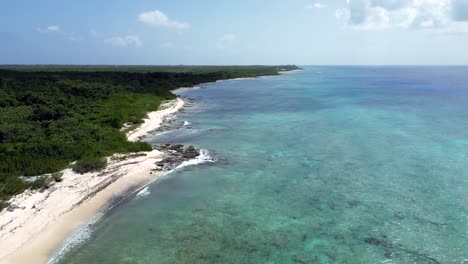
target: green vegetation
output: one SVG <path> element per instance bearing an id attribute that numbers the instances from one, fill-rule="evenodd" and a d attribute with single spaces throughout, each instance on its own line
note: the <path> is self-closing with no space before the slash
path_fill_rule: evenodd
<path id="1" fill-rule="evenodd" d="M 61 172 L 56 172 L 51 174 L 52 179 L 56 182 L 62 182 L 63 178 L 62 180 L 63 173 Z"/>
<path id="2" fill-rule="evenodd" d="M 81 160 L 77 161 L 72 167 L 73 171 L 82 174 L 84 173 L 97 171 L 107 166 L 107 161 L 105 158 L 91 157 L 86 157 Z"/>
<path id="3" fill-rule="evenodd" d="M 13 195 L 21 192 L 28 188 L 41 188 L 47 184 L 46 178 L 40 178 L 32 182 L 24 181 L 20 176 L 30 176 L 54 173 L 70 166 L 70 163 L 76 161 L 72 168 L 79 173 L 98 170 L 106 165 L 105 157 L 110 156 L 115 153 L 125 153 L 151 150 L 151 146 L 143 142 L 128 142 L 124 133 L 120 130 L 124 123 L 130 122 L 136 125 L 141 123 L 147 112 L 156 110 L 162 101 L 176 98 L 171 90 L 180 87 L 190 87 L 200 83 L 211 82 L 222 79 L 278 74 L 278 70 L 296 69 L 296 66 L 202 66 L 175 66 L 169 67 L 153 66 L 3 66 L 0 69 L 0 206 Z M 57 181 L 62 177 L 51 177 Z"/>
<path id="4" fill-rule="evenodd" d="M 31 183 L 31 187 L 30 188 L 34 190 L 43 189 L 48 188 L 50 181 L 49 177 L 45 176 L 42 176 L 38 178 Z"/>
<path id="5" fill-rule="evenodd" d="M 254 65 L 248 66 L 192 66 L 188 65 L 166 66 L 134 65 L 65 65 L 0 65 L 0 69 L 20 71 L 34 71 L 61 72 L 65 71 L 80 72 L 128 72 L 133 73 L 137 72 L 144 73 L 154 72 L 175 73 L 192 73 L 196 74 L 222 72 L 229 74 L 240 74 L 244 77 L 251 77 L 263 75 L 276 75 L 279 70 L 291 70 L 298 69 L 298 67 L 294 65 L 274 66 L 258 66 Z"/>

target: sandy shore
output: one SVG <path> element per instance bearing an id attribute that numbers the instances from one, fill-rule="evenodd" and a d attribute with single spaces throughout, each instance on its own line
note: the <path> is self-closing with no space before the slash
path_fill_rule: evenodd
<path id="1" fill-rule="evenodd" d="M 279 74 L 283 74 L 292 73 L 300 71 L 303 71 L 303 69 L 296 69 L 294 70 L 280 71 L 278 71 Z"/>
<path id="2" fill-rule="evenodd" d="M 164 153 L 154 150 L 150 152 L 124 155 L 118 154 L 108 158 L 109 164 L 103 171 L 94 173 L 76 174 L 69 169 L 64 170 L 63 181 L 55 183 L 52 187 L 42 192 L 36 191 L 28 191 L 11 199 L 10 202 L 19 208 L 12 211 L 4 209 L 0 214 L 0 263 L 46 263 L 55 252 L 73 232 L 89 222 L 93 216 L 113 198 L 118 197 L 124 197 L 141 187 L 153 181 L 164 174 L 163 172 L 150 172 L 156 167 L 155 162 L 164 158 Z M 149 132 L 158 128 L 166 116 L 176 113 L 183 107 L 184 101 L 179 98 L 163 106 L 161 110 L 149 113 L 148 118 L 140 127 L 126 134 L 130 141 L 136 141 Z"/>
<path id="3" fill-rule="evenodd" d="M 160 126 L 163 121 L 164 117 L 172 114 L 180 110 L 184 106 L 184 102 L 180 97 L 168 104 L 161 105 L 160 110 L 148 113 L 148 117 L 141 126 L 134 130 L 127 133 L 128 140 L 133 142 L 139 140 L 143 136 L 147 134 L 147 133 L 156 129 Z"/>

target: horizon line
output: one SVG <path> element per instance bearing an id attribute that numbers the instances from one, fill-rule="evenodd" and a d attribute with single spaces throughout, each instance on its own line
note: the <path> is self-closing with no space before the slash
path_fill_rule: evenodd
<path id="1" fill-rule="evenodd" d="M 285 66 L 289 65 L 311 67 L 322 67 L 333 66 L 337 67 L 368 66 L 374 66 L 378 67 L 387 66 L 412 67 L 414 66 L 421 67 L 437 67 L 444 66 L 451 67 L 468 66 L 468 62 L 467 64 L 295 64 L 287 63 L 285 64 L 0 64 L 0 67 L 13 66 L 90 66 L 117 67 L 125 66 L 138 67 L 148 66 L 157 67 L 179 67 L 183 66 L 206 67 L 214 67 L 237 66 Z"/>

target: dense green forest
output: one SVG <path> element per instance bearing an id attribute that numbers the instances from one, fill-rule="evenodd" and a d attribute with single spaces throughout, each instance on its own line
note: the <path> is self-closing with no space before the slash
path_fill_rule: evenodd
<path id="1" fill-rule="evenodd" d="M 81 172 L 96 170 L 106 165 L 104 158 L 118 152 L 122 153 L 151 150 L 151 146 L 142 142 L 128 142 L 124 133 L 120 130 L 124 123 L 141 123 L 147 112 L 156 110 L 162 101 L 175 98 L 171 90 L 180 87 L 189 87 L 202 83 L 224 79 L 278 74 L 278 70 L 291 70 L 297 67 L 290 66 L 170 66 L 0 66 L 0 206 L 13 195 L 21 192 L 28 188 L 40 186 L 44 179 L 40 179 L 35 182 L 24 181 L 23 177 L 52 173 L 68 167 L 75 161 L 74 170 Z"/>
<path id="2" fill-rule="evenodd" d="M 225 72 L 227 74 L 240 74 L 244 76 L 275 75 L 278 71 L 285 70 L 292 70 L 298 68 L 294 65 L 272 66 L 258 66 L 254 65 L 250 66 L 192 66 L 188 65 L 166 66 L 127 65 L 45 65 L 0 65 L 0 69 L 19 71 L 31 71 L 38 72 L 36 71 L 58 72 L 68 71 L 91 72 L 140 72 L 144 73 L 155 72 L 190 73 L 198 74 L 203 73 Z"/>

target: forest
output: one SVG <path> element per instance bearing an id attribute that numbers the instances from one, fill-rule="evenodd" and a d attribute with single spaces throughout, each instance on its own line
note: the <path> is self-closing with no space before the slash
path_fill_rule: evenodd
<path id="1" fill-rule="evenodd" d="M 294 65 L 280 66 L 46 66 L 0 66 L 0 211 L 11 196 L 20 193 L 29 188 L 40 188 L 44 182 L 44 177 L 28 182 L 27 177 L 53 173 L 69 167 L 80 173 L 101 169 L 106 165 L 105 158 L 115 153 L 146 151 L 151 150 L 151 146 L 144 142 L 129 142 L 121 129 L 124 123 L 140 124 L 147 112 L 157 110 L 162 101 L 176 98 L 171 90 L 181 87 L 189 87 L 199 84 L 224 79 L 270 75 L 276 75 L 281 70 L 299 69 Z"/>

